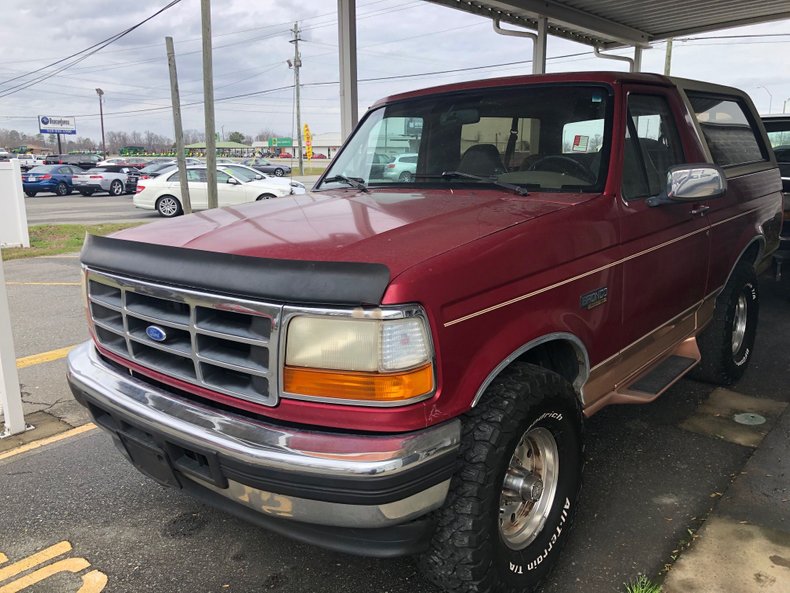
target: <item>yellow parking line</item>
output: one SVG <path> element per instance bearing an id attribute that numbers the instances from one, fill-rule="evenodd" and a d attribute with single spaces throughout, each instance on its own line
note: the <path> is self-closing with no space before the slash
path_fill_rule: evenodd
<path id="1" fill-rule="evenodd" d="M 67 347 L 29 356 L 16 359 L 16 365 L 18 369 L 24 368 L 35 365 L 60 359 L 66 357 L 68 354 L 76 345 L 72 345 Z"/>
<path id="2" fill-rule="evenodd" d="M 62 440 L 90 431 L 98 427 L 92 423 L 88 423 L 72 429 L 49 437 L 28 443 L 0 454 L 0 461 L 41 447 Z"/>
<path id="3" fill-rule="evenodd" d="M 81 286 L 80 282 L 12 282 L 6 282 L 6 285 L 19 286 Z"/>

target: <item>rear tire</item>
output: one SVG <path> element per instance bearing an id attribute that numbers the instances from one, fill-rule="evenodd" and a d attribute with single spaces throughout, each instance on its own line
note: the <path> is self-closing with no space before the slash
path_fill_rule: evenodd
<path id="1" fill-rule="evenodd" d="M 284 170 L 281 168 L 276 168 L 273 173 L 274 175 L 278 177 L 282 177 L 284 174 Z"/>
<path id="2" fill-rule="evenodd" d="M 37 192 L 33 191 L 25 191 L 25 194 L 29 197 L 35 197 L 37 194 Z"/>
<path id="3" fill-rule="evenodd" d="M 521 593 L 534 590 L 549 572 L 566 540 L 575 514 L 581 486 L 583 463 L 582 417 L 575 391 L 561 376 L 540 367 L 523 363 L 514 363 L 503 372 L 487 390 L 479 404 L 464 416 L 458 465 L 444 506 L 437 513 L 437 526 L 428 551 L 420 559 L 422 570 L 427 578 L 445 590 L 454 593 Z"/>
<path id="4" fill-rule="evenodd" d="M 172 218 L 184 213 L 180 202 L 176 197 L 168 195 L 160 197 L 156 202 L 155 207 L 160 215 L 166 218 Z"/>
<path id="5" fill-rule="evenodd" d="M 69 195 L 71 192 L 68 187 L 64 182 L 60 182 L 56 187 L 55 193 L 59 196 L 63 197 Z"/>
<path id="6" fill-rule="evenodd" d="M 122 195 L 124 191 L 123 183 L 116 179 L 111 182 L 108 194 L 115 197 Z"/>
<path id="7" fill-rule="evenodd" d="M 713 319 L 698 337 L 697 341 L 702 358 L 700 364 L 690 373 L 693 378 L 720 385 L 730 385 L 741 378 L 753 354 L 759 311 L 759 294 L 756 273 L 751 263 L 742 261 L 738 263 L 729 281 L 717 299 Z"/>
<path id="8" fill-rule="evenodd" d="M 414 177 L 412 173 L 408 171 L 405 171 L 401 173 L 399 177 L 399 181 L 403 182 L 408 183 L 412 182 Z"/>
<path id="9" fill-rule="evenodd" d="M 277 197 L 273 194 L 267 193 L 261 195 L 256 198 L 256 201 L 259 201 L 273 199 Z"/>

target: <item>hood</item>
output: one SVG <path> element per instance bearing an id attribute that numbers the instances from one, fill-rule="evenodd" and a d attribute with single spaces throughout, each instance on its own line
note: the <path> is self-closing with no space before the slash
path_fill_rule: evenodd
<path id="1" fill-rule="evenodd" d="M 393 278 L 414 264 L 501 230 L 595 197 L 595 194 L 533 194 L 521 196 L 498 190 L 464 188 L 418 191 L 382 191 L 373 189 L 368 193 L 351 190 L 335 190 L 288 196 L 281 198 L 200 212 L 173 220 L 162 221 L 122 231 L 113 236 L 126 240 L 270 259 L 376 263 L 386 265 Z"/>

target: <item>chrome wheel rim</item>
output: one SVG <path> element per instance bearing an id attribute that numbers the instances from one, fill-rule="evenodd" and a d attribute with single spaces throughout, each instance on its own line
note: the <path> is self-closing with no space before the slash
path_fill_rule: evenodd
<path id="1" fill-rule="evenodd" d="M 540 427 L 533 427 L 522 436 L 510 460 L 501 489 L 500 502 L 499 528 L 502 539 L 509 548 L 519 550 L 529 545 L 541 532 L 554 504 L 559 478 L 559 454 L 557 444 L 553 434 L 547 429 Z"/>
<path id="2" fill-rule="evenodd" d="M 122 188 L 120 183 L 118 182 L 114 182 L 111 186 L 111 190 L 113 195 L 120 195 L 122 192 Z"/>
<path id="3" fill-rule="evenodd" d="M 161 213 L 167 216 L 173 216 L 177 211 L 177 205 L 174 199 L 170 198 L 163 198 L 160 202 L 159 209 Z"/>
<path id="4" fill-rule="evenodd" d="M 742 346 L 746 330 L 748 314 L 748 304 L 745 294 L 740 294 L 736 305 L 733 322 L 732 337 L 732 353 L 736 354 Z"/>

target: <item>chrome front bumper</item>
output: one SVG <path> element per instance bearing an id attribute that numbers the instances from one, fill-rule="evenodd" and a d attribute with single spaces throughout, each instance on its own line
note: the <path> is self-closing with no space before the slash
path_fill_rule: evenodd
<path id="1" fill-rule="evenodd" d="M 280 426 L 213 408 L 139 380 L 104 361 L 90 341 L 74 349 L 68 357 L 68 379 L 78 401 L 89 408 L 96 422 L 111 433 L 125 455 L 124 435 L 133 433 L 167 452 L 178 480 L 195 483 L 234 502 L 272 517 L 316 525 L 361 528 L 379 528 L 405 523 L 441 506 L 446 496 L 460 437 L 459 419 L 418 431 L 391 435 L 360 435 Z M 186 465 L 174 457 L 187 450 Z M 191 467 L 196 459 L 205 461 L 204 467 Z"/>

